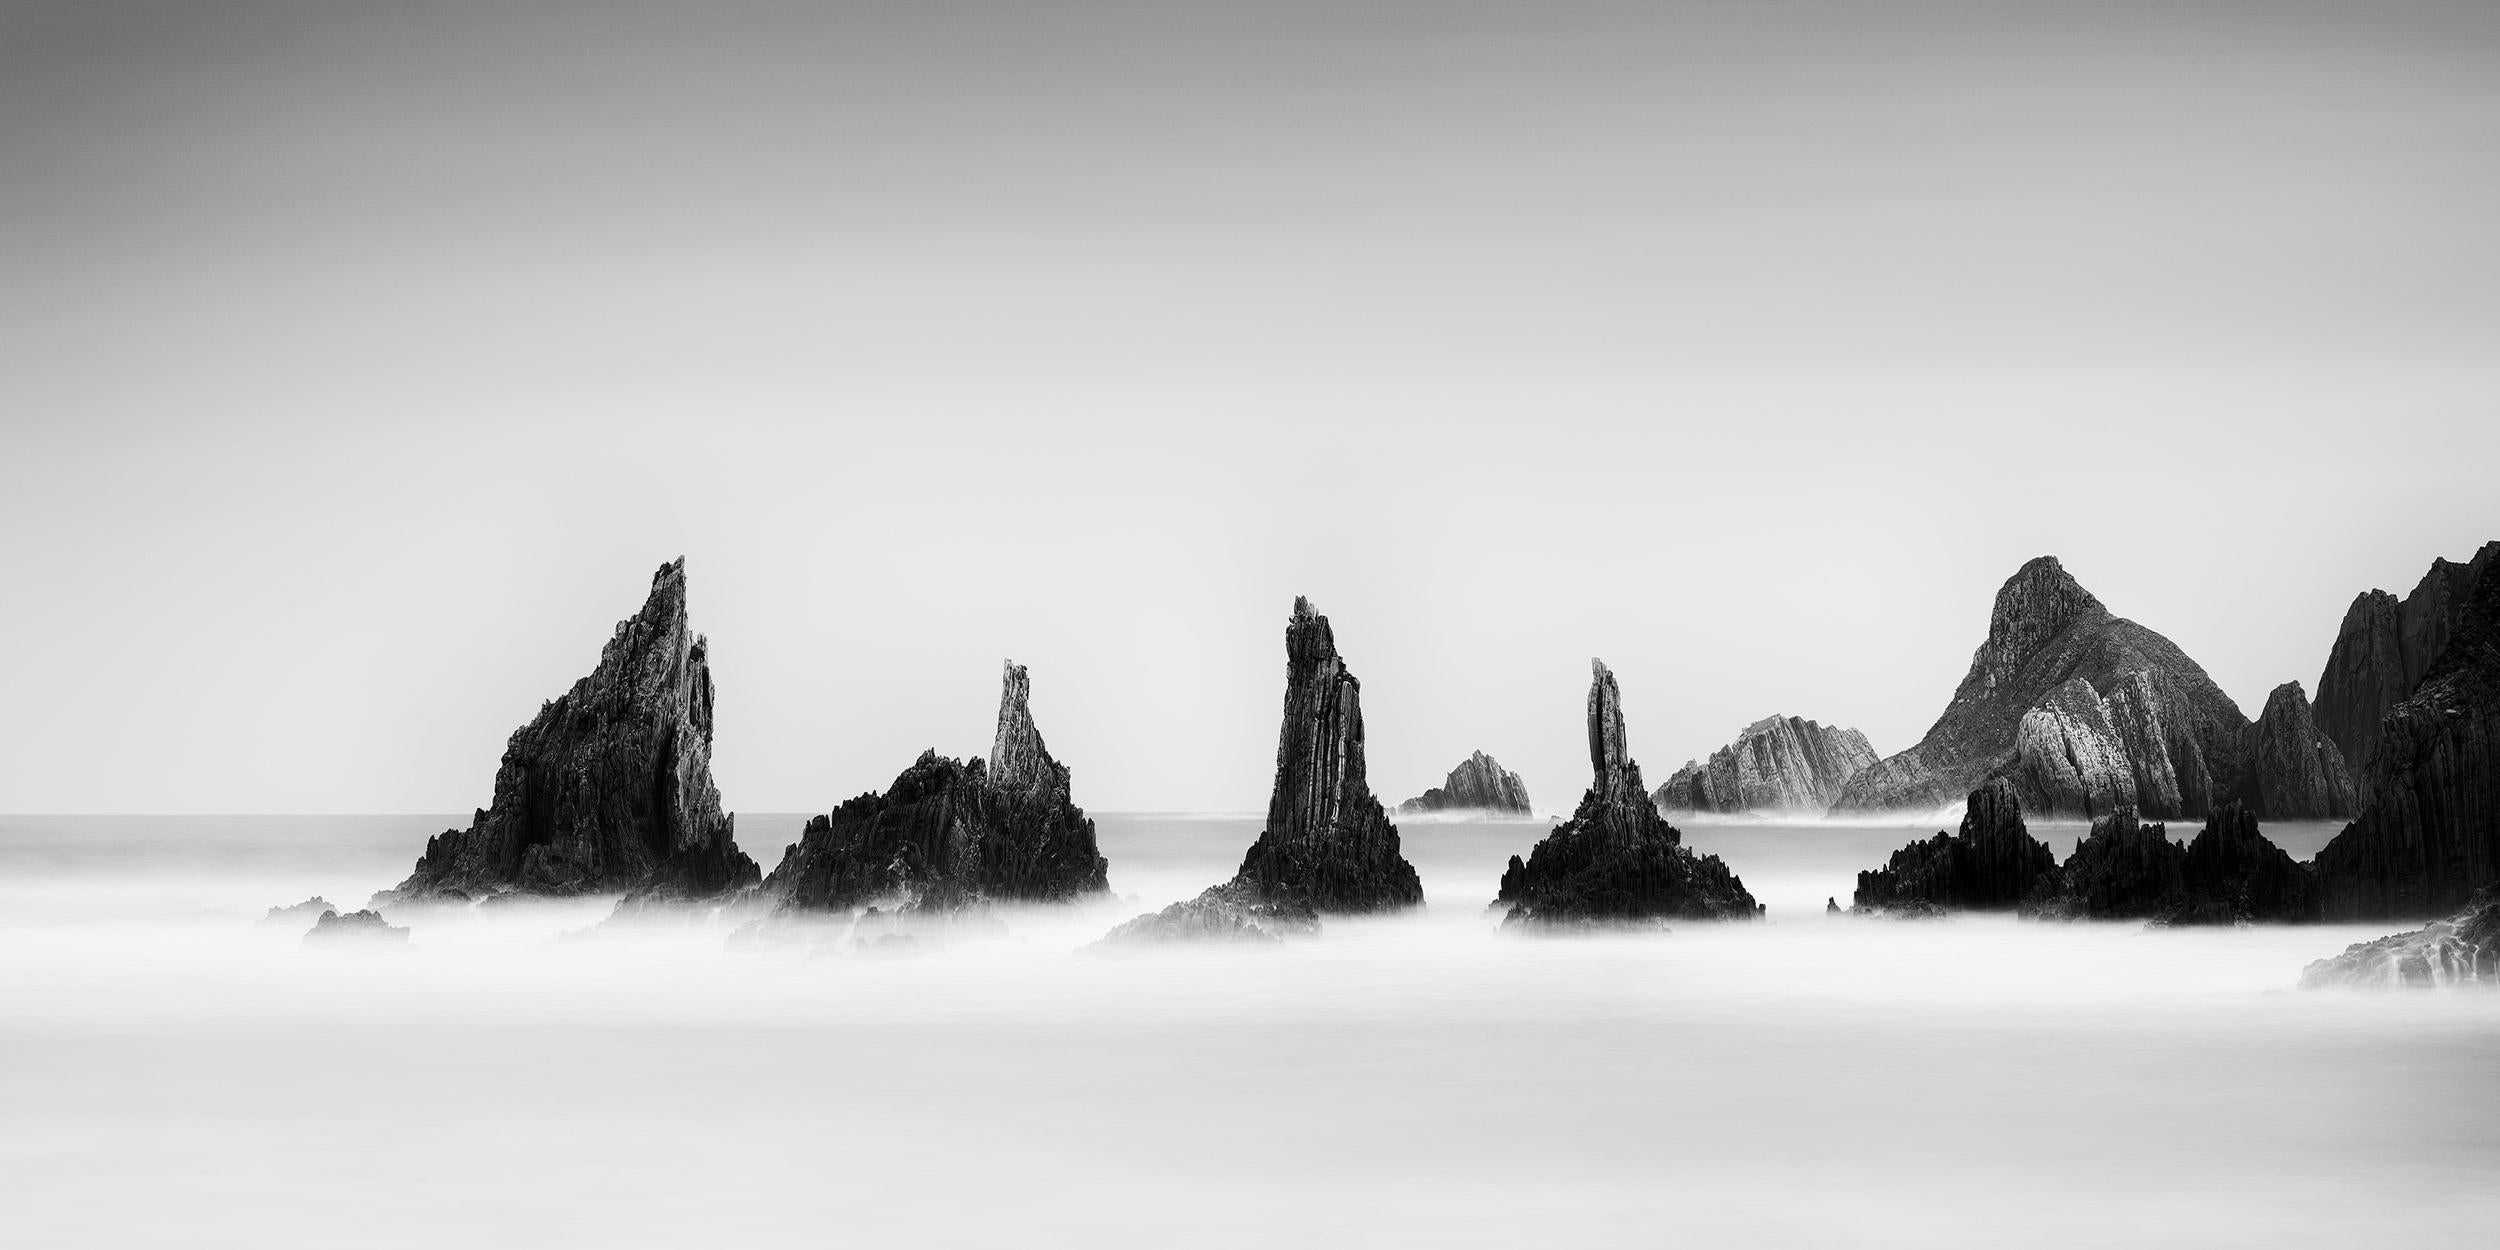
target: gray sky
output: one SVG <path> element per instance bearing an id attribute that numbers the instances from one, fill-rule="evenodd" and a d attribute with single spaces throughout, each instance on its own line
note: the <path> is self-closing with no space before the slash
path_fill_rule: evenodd
<path id="1" fill-rule="evenodd" d="M 1654 781 L 1772 711 L 1859 726 L 1888 754 L 1925 730 L 1980 642 L 1993 589 L 2027 557 L 2052 552 L 2113 608 L 2173 637 L 2252 713 L 2279 680 L 2314 682 L 2346 602 L 2500 532 L 2500 5 L 716 5 L 33 5 L 0 1 L 0 650 L 0 811 L 461 811 L 486 801 L 504 736 L 586 669 L 660 561 L 683 552 L 720 687 L 716 774 L 733 808 L 817 811 L 886 781 L 920 749 L 984 750 L 1003 656 L 1032 665 L 1037 717 L 1090 808 L 1252 809 L 1265 803 L 1291 596 L 1311 595 L 1364 680 L 1374 783 L 1394 802 L 1480 747 L 1522 771 L 1541 807 L 1567 807 L 1587 780 L 1581 707 L 1592 653 L 1621 676 L 1634 751 Z"/>

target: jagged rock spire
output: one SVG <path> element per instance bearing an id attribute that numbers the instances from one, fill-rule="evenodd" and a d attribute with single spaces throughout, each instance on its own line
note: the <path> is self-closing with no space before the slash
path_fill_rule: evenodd
<path id="1" fill-rule="evenodd" d="M 1053 763 L 1029 709 L 1030 683 L 1027 668 L 1008 659 L 1004 663 L 1001 699 L 992 747 L 987 761 L 991 783 L 1003 789 L 1026 788 L 1052 771 Z"/>
<path id="2" fill-rule="evenodd" d="M 1649 803 L 1637 764 L 1629 756 L 1619 688 L 1614 675 L 1601 659 L 1591 658 L 1593 677 L 1587 704 L 1588 738 L 1594 778 L 1591 789 L 1608 805 L 1632 802 Z"/>

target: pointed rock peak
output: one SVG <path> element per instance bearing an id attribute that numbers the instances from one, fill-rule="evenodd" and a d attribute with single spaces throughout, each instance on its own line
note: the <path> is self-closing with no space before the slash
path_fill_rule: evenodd
<path id="1" fill-rule="evenodd" d="M 1336 656 L 1331 626 L 1327 617 L 1316 612 L 1307 598 L 1297 596 L 1287 631 L 1289 660 L 1299 662 L 1305 658 L 1334 660 Z"/>
<path id="2" fill-rule="evenodd" d="M 1587 705 L 1589 747 L 1594 777 L 1592 788 L 1609 802 L 1626 799 L 1647 802 L 1634 764 L 1629 756 L 1619 688 L 1616 678 L 1601 659 L 1592 658 L 1593 679 Z"/>
<path id="3" fill-rule="evenodd" d="M 2271 691 L 2268 698 L 2264 715 L 2273 716 L 2279 704 L 2287 710 L 2294 708 L 2305 709 L 2310 705 L 2303 684 L 2296 679 L 2281 684 Z"/>
<path id="4" fill-rule="evenodd" d="M 2025 831 L 2018 794 L 2011 782 L 2002 776 L 1992 779 L 1968 795 L 1961 831 L 1967 836 L 1984 832 Z"/>
<path id="5" fill-rule="evenodd" d="M 1052 762 L 1029 709 L 1030 683 L 1027 668 L 1010 660 L 1004 662 L 1001 697 L 994 738 L 987 765 L 992 784 L 1004 788 L 1026 788 L 1052 770 Z"/>
<path id="6" fill-rule="evenodd" d="M 2069 574 L 2054 556 L 2040 556 L 2028 562 L 2000 588 L 1994 603 L 1988 642 L 2002 653 L 2016 656 L 2027 653 L 2079 621 L 2108 618 L 2107 608 Z"/>

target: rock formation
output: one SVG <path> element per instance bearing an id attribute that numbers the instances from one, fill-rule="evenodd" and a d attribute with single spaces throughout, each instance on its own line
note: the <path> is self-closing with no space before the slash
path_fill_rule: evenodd
<path id="1" fill-rule="evenodd" d="M 408 928 L 390 925 L 377 911 L 361 910 L 344 914 L 325 909 L 302 940 L 311 945 L 361 944 L 405 944 L 409 935 Z"/>
<path id="2" fill-rule="evenodd" d="M 375 905 L 438 900 L 456 901 L 508 892 L 562 896 L 626 890 L 658 890 L 693 896 L 715 894 L 756 882 L 758 866 L 738 849 L 708 768 L 713 732 L 713 695 L 705 640 L 688 629 L 683 558 L 659 567 L 642 610 L 617 626 L 595 669 L 511 736 L 496 777 L 492 807 L 476 811 L 472 826 L 432 837 L 411 876 L 395 889 L 376 896 Z"/>
<path id="3" fill-rule="evenodd" d="M 272 906 L 259 923 L 263 925 L 282 924 L 292 925 L 316 920 L 321 914 L 335 910 L 335 906 L 320 896 L 314 896 L 300 903 L 284 907 Z"/>
<path id="4" fill-rule="evenodd" d="M 1897 851 L 1883 869 L 1858 873 L 1852 912 L 1918 915 L 1953 910 L 2000 910 L 2014 908 L 2039 888 L 2043 877 L 2056 873 L 2056 858 L 2048 846 L 2029 835 L 2014 786 L 2000 777 L 1968 795 L 1965 814 L 1956 835 L 1938 834 Z"/>
<path id="5" fill-rule="evenodd" d="M 2339 746 L 2316 727 L 2310 704 L 2299 682 L 2281 684 L 2269 696 L 2265 709 L 2250 731 L 2238 796 L 2259 818 L 2309 820 L 2352 817 L 2356 809 L 2353 783 Z"/>
<path id="6" fill-rule="evenodd" d="M 2199 666 L 2163 636 L 2112 614 L 2048 556 L 2024 565 L 1996 596 L 1989 631 L 1947 708 L 1919 743 L 1860 772 L 1846 784 L 1834 808 L 1845 811 L 1940 807 L 1994 777 L 2012 781 L 2026 810 L 2041 817 L 2101 816 L 2129 806 L 2157 816 L 2202 816 L 2237 778 L 2247 719 Z"/>
<path id="7" fill-rule="evenodd" d="M 2042 882 L 2041 890 L 2023 901 L 2019 911 L 2029 919 L 2166 920 L 2182 911 L 2188 903 L 2184 849 L 2168 838 L 2165 825 L 2141 823 L 2133 809 L 2123 808 L 2094 822 L 2090 831 L 2056 874 Z"/>
<path id="8" fill-rule="evenodd" d="M 2491 542 L 2464 563 L 2437 558 L 2413 591 L 2402 600 L 2377 588 L 2358 595 L 2345 616 L 2320 679 L 2316 708 L 2317 728 L 2336 744 L 2365 801 L 2372 760 L 2385 717 L 2420 685 L 2454 633 L 2474 589 L 2500 558 L 2500 542 Z"/>
<path id="9" fill-rule="evenodd" d="M 1838 799 L 1846 783 L 1878 758 L 1865 736 L 1857 730 L 1822 726 L 1812 720 L 1774 715 L 1749 725 L 1734 742 L 1713 752 L 1705 764 L 1688 760 L 1651 797 L 1662 810 L 1673 812 L 1823 812 Z"/>
<path id="10" fill-rule="evenodd" d="M 2461 577 L 2449 577 L 2448 637 L 2416 686 L 2386 713 L 2367 752 L 2362 813 L 2314 859 L 2328 920 L 2437 916 L 2462 907 L 2477 891 L 2500 883 L 2500 574 L 2500 543 L 2487 545 L 2471 564 L 2434 566 L 2435 578 L 2461 568 Z"/>
<path id="11" fill-rule="evenodd" d="M 1443 784 L 1399 805 L 1399 815 L 1454 811 L 1481 811 L 1527 817 L 1531 812 L 1529 796 L 1519 775 L 1505 770 L 1491 757 L 1478 750 L 1451 771 Z"/>
<path id="12" fill-rule="evenodd" d="M 1071 772 L 1050 755 L 1029 711 L 1029 676 L 1023 665 L 1005 664 L 999 717 L 989 758 L 961 762 L 926 751 L 883 793 L 863 794 L 812 820 L 764 883 L 763 895 L 790 911 L 843 911 L 873 903 L 888 910 L 949 911 L 991 902 L 1064 902 L 1107 891 L 1107 862 L 1098 852 L 1094 824 L 1071 800 Z"/>
<path id="13" fill-rule="evenodd" d="M 2500 892 L 2481 892 L 2459 913 L 2418 930 L 2349 946 L 2343 955 L 2310 963 L 2300 979 L 2300 988 L 2430 988 L 2458 985 L 2500 985 Z"/>
<path id="14" fill-rule="evenodd" d="M 1716 856 L 1699 856 L 1681 844 L 1681 833 L 1665 821 L 1645 790 L 1637 763 L 1629 756 L 1617 682 L 1604 663 L 1592 660 L 1593 680 L 1586 710 L 1593 779 L 1572 818 L 1537 843 L 1527 861 L 1512 857 L 1500 884 L 1496 905 L 1508 905 L 1504 925 L 1581 925 L 1653 923 L 1665 919 L 1754 919 L 1762 910 L 1735 875 Z"/>
<path id="15" fill-rule="evenodd" d="M 2187 847 L 2181 868 L 2188 899 L 2168 920 L 2175 924 L 2232 924 L 2252 922 L 2304 923 L 2319 918 L 2319 895 L 2314 874 L 2261 834 L 2255 814 L 2239 803 L 2229 803 L 2207 817 L 2203 828 Z"/>

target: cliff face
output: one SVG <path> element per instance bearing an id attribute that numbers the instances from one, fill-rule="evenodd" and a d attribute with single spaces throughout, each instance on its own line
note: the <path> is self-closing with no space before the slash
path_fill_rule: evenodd
<path id="1" fill-rule="evenodd" d="M 1713 752 L 1706 764 L 1689 761 L 1654 792 L 1652 799 L 1662 810 L 1704 812 L 1823 812 L 1836 801 L 1847 781 L 1879 758 L 1858 730 L 1827 727 L 1803 718 L 1773 716 L 1749 725 L 1736 741 Z"/>
<path id="2" fill-rule="evenodd" d="M 2056 858 L 2048 846 L 2028 834 L 2015 788 L 2001 777 L 1967 796 L 1965 815 L 1955 835 L 1940 833 L 1895 852 L 1884 868 L 1858 874 L 1853 911 L 1917 914 L 1949 910 L 2000 910 L 2013 908 L 2037 888 L 2042 877 L 2056 871 Z"/>
<path id="3" fill-rule="evenodd" d="M 753 884 L 759 869 L 737 846 L 709 771 L 714 699 L 705 640 L 689 631 L 683 559 L 660 567 L 641 611 L 617 626 L 595 669 L 510 737 L 497 774 L 492 805 L 475 813 L 472 826 L 432 837 L 409 878 L 375 903 L 455 900 L 512 891 L 558 896 L 640 889 L 699 896 Z"/>
<path id="4" fill-rule="evenodd" d="M 2476 579 L 2460 592 L 2452 631 L 2418 687 L 2384 716 L 2369 760 L 2361 815 L 2318 854 L 2315 861 L 2328 919 L 2438 916 L 2462 906 L 2480 889 L 2500 883 L 2500 576 L 2491 555 L 2500 544 L 2493 544 L 2467 568 Z"/>
<path id="5" fill-rule="evenodd" d="M 2050 817 L 2100 816 L 2127 804 L 2159 816 L 2202 815 L 2241 772 L 2240 753 L 2249 722 L 2197 664 L 2160 634 L 2113 615 L 2068 575 L 2053 557 L 2027 563 L 1998 591 L 1988 634 L 1947 708 L 1919 743 L 1860 772 L 1846 784 L 1834 808 L 1849 811 L 1937 807 L 1997 776 L 2014 782 L 2027 811 Z"/>
<path id="6" fill-rule="evenodd" d="M 2245 757 L 2247 769 L 2239 788 L 2240 798 L 2256 815 L 2268 819 L 2314 819 L 2349 818 L 2356 810 L 2354 785 L 2339 747 L 2317 727 L 2304 691 L 2297 681 L 2278 686 L 2270 695 L 2263 713 L 2251 730 Z"/>
<path id="7" fill-rule="evenodd" d="M 1593 779 L 1572 818 L 1539 842 L 1525 861 L 1513 856 L 1502 879 L 1496 905 L 1508 904 L 1504 924 L 1553 925 L 1640 923 L 1670 918 L 1753 919 L 1761 910 L 1739 880 L 1716 856 L 1698 856 L 1681 845 L 1681 833 L 1663 819 L 1644 790 L 1638 765 L 1629 756 L 1618 684 L 1603 662 L 1595 661 L 1587 711 Z"/>
<path id="8" fill-rule="evenodd" d="M 2366 800 L 2372 761 L 2384 718 L 2421 684 L 2456 630 L 2473 591 L 2500 557 L 2500 542 L 2492 542 L 2462 563 L 2437 558 L 2411 593 L 2401 600 L 2376 588 L 2358 596 L 2347 611 L 2320 679 L 2315 715 L 2320 732 L 2335 743 Z"/>
<path id="9" fill-rule="evenodd" d="M 1399 805 L 1400 814 L 1418 814 L 1442 811 L 1479 810 L 1524 816 L 1531 814 L 1530 799 L 1519 775 L 1506 771 L 1491 757 L 1478 750 L 1449 773 L 1445 783 Z"/>
<path id="10" fill-rule="evenodd" d="M 957 908 L 990 902 L 1061 902 L 1107 891 L 1107 862 L 1098 852 L 1094 825 L 1071 800 L 1070 771 L 1050 755 L 1030 714 L 1028 670 L 1011 662 L 1005 666 L 1001 704 L 990 758 L 960 763 L 927 751 L 882 794 L 864 794 L 811 821 L 764 884 L 764 892 L 787 910 L 842 910 L 873 903 L 901 910 Z"/>

